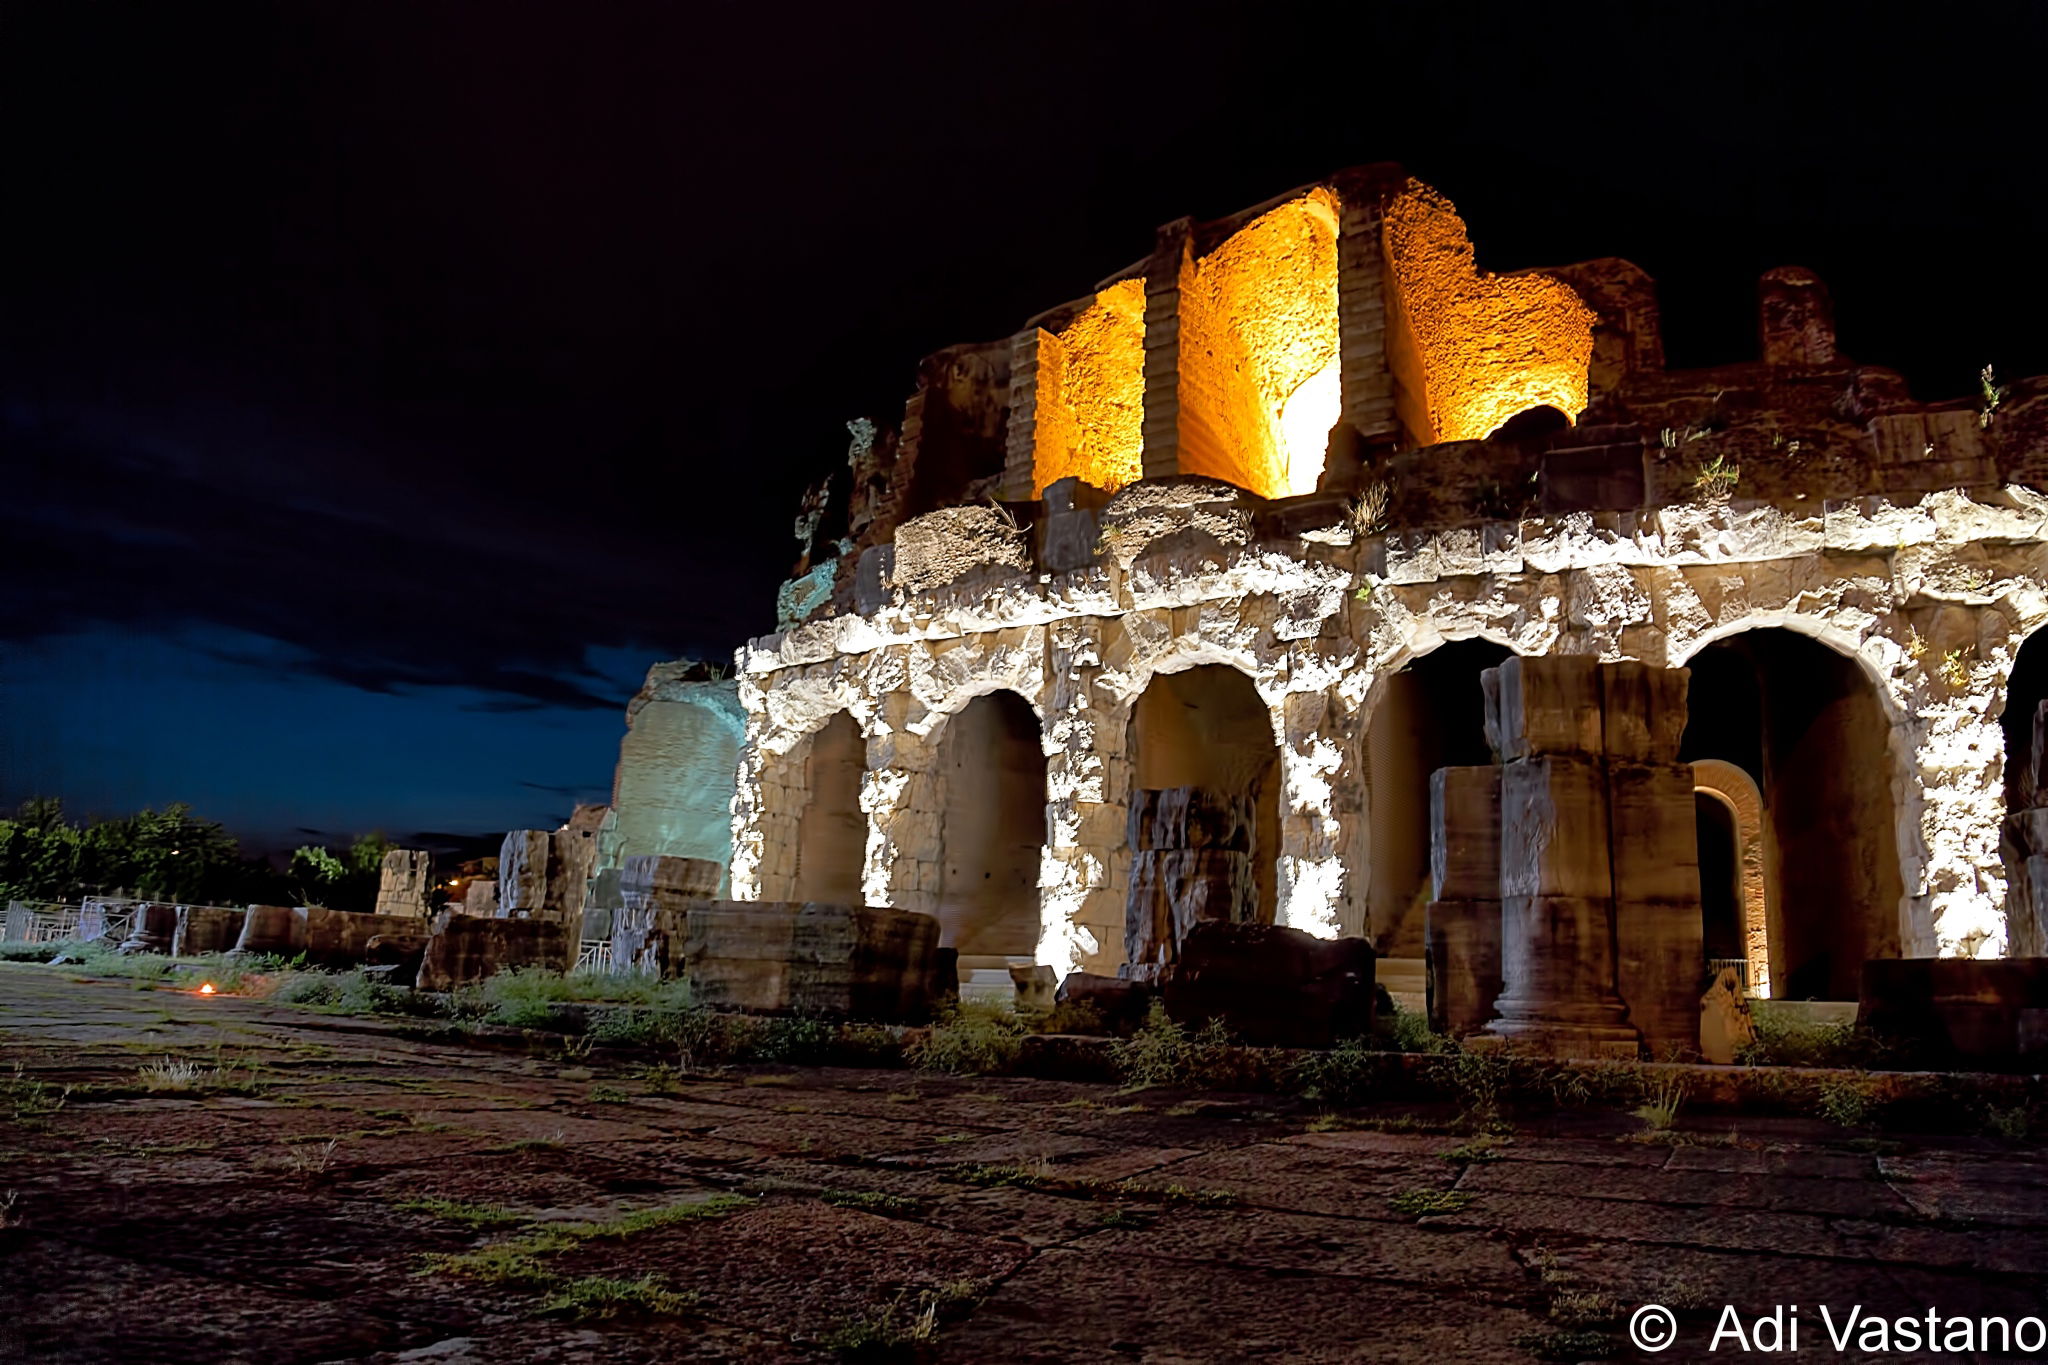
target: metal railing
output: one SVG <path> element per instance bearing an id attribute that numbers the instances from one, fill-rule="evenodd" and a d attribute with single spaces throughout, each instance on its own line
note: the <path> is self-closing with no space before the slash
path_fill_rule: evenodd
<path id="1" fill-rule="evenodd" d="M 572 970 L 578 972 L 609 972 L 612 966 L 612 940 L 602 939 L 579 939 L 577 959 Z"/>
<path id="2" fill-rule="evenodd" d="M 1718 979 L 1720 973 L 1723 968 L 1733 969 L 1737 974 L 1738 982 L 1742 990 L 1746 993 L 1750 990 L 1750 962 L 1746 957 L 1740 958 L 1707 958 L 1707 966 L 1711 977 Z"/>

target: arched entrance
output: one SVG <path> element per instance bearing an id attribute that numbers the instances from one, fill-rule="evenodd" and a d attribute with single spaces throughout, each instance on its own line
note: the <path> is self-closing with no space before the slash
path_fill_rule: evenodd
<path id="1" fill-rule="evenodd" d="M 846 905 L 864 905 L 863 879 L 868 825 L 860 804 L 861 785 L 866 766 L 866 744 L 852 715 L 841 711 L 807 741 L 799 777 L 805 797 L 797 827 L 797 851 L 791 898 L 796 901 Z"/>
<path id="2" fill-rule="evenodd" d="M 1383 956 L 1418 958 L 1423 955 L 1423 906 L 1430 897 L 1430 775 L 1440 767 L 1490 764 L 1494 759 L 1485 734 L 1485 704 L 1479 676 L 1511 656 L 1508 647 L 1482 639 L 1451 641 L 1413 660 L 1388 679 L 1367 728 L 1365 764 L 1370 850 L 1366 889 L 1368 936 Z"/>
<path id="3" fill-rule="evenodd" d="M 1015 692 L 1001 691 L 976 698 L 946 722 L 939 742 L 938 771 L 941 779 L 940 880 L 935 911 L 942 925 L 941 944 L 958 949 L 963 972 L 970 968 L 969 958 L 1034 957 L 1040 933 L 1039 878 L 1041 854 L 1046 838 L 1046 771 L 1040 724 L 1030 704 Z"/>
<path id="4" fill-rule="evenodd" d="M 1130 730 L 1134 790 L 1195 786 L 1251 794 L 1255 814 L 1250 849 L 1259 921 L 1271 923 L 1276 914 L 1279 835 L 1280 762 L 1270 712 L 1248 676 L 1226 665 L 1202 665 L 1177 673 L 1156 675 L 1133 707 Z"/>
<path id="5" fill-rule="evenodd" d="M 2000 851 L 2007 878 L 2007 955 L 2036 957 L 2048 951 L 2048 809 L 2048 785 L 2040 781 L 2048 761 L 2048 728 L 2042 724 L 2041 708 L 2048 702 L 2048 629 L 2031 635 L 2020 647 L 2007 682 L 2004 708 L 2000 719 L 2005 741 L 2004 789 L 2006 818 L 2001 828 Z"/>
<path id="6" fill-rule="evenodd" d="M 1704 946 L 1708 967 L 1739 964 L 1749 993 L 1767 998 L 1771 985 L 1769 880 L 1765 873 L 1762 794 L 1748 772 L 1726 760 L 1704 759 L 1693 762 L 1696 802 Z"/>
<path id="7" fill-rule="evenodd" d="M 1759 628 L 1704 647 L 1691 658 L 1690 717 L 1680 754 L 1683 760 L 1719 759 L 1751 777 L 1759 791 L 1769 991 L 1775 998 L 1856 1000 L 1863 961 L 1900 953 L 1899 907 L 1903 891 L 1897 845 L 1888 721 L 1873 684 L 1858 663 L 1807 636 L 1780 628 Z"/>

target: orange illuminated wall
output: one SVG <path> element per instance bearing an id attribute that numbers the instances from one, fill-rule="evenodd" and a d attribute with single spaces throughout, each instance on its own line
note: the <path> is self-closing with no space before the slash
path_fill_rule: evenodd
<path id="1" fill-rule="evenodd" d="M 1413 179 L 1387 206 L 1384 228 L 1398 315 L 1390 320 L 1390 360 L 1403 394 L 1402 417 L 1422 443 L 1485 438 L 1519 412 L 1546 404 L 1574 417 L 1587 406 L 1595 315 L 1568 285 L 1539 273 L 1501 275 L 1477 271 L 1467 230 L 1449 200 Z"/>
<path id="2" fill-rule="evenodd" d="M 1179 279 L 1179 472 L 1222 479 L 1261 496 L 1280 497 L 1315 491 L 1331 430 L 1340 413 L 1337 237 L 1337 204 L 1329 191 L 1318 189 L 1258 217 L 1203 257 L 1184 256 Z"/>
<path id="3" fill-rule="evenodd" d="M 1128 279 L 1109 285 L 1059 332 L 1040 334 L 1032 446 L 1032 497 L 1041 496 L 1048 485 L 1069 475 L 1112 492 L 1142 477 L 1143 376 L 1145 288 L 1143 279 Z"/>

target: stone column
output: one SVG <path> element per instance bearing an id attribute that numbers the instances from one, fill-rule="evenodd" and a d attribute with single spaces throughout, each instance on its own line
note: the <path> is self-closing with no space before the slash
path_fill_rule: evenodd
<path id="1" fill-rule="evenodd" d="M 1187 786 L 1134 792 L 1130 810 L 1127 836 L 1133 859 L 1125 925 L 1125 963 L 1118 974 L 1147 980 L 1176 958 L 1180 942 L 1195 923 L 1210 921 L 1240 923 L 1257 919 L 1257 897 L 1250 850 L 1254 815 L 1251 795 Z"/>
<path id="2" fill-rule="evenodd" d="M 1501 800 L 1502 991 L 1489 1032 L 1533 1049 L 1571 1056 L 1636 1055 L 1640 1040 L 1616 991 L 1613 885 L 1607 779 L 1603 757 L 1600 676 L 1597 661 L 1584 655 L 1513 659 L 1484 674 L 1488 733 L 1502 757 Z"/>
<path id="3" fill-rule="evenodd" d="M 1434 898 L 1424 910 L 1429 1017 L 1431 1029 L 1457 1038 L 1480 1031 L 1491 1017 L 1501 985 L 1500 816 L 1500 767 L 1490 766 L 1441 768 L 1430 776 L 1431 873 Z"/>

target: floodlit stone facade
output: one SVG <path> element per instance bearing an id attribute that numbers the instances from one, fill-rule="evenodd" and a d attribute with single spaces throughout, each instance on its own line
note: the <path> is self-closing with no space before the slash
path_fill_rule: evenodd
<path id="1" fill-rule="evenodd" d="M 732 896 L 773 901 L 843 897 L 939 915 L 966 957 L 1029 954 L 1058 970 L 1112 971 L 1120 960 L 1133 859 L 1126 818 L 1134 789 L 1206 784 L 1251 795 L 1261 916 L 1326 937 L 1362 933 L 1392 956 L 1421 956 L 1429 858 L 1427 781 L 1436 767 L 1488 762 L 1475 679 L 1508 655 L 1583 655 L 1691 669 L 1690 721 L 1679 757 L 1731 814 L 1725 881 L 1702 895 L 1734 917 L 1722 951 L 1778 994 L 1843 999 L 1863 958 L 2040 951 L 2031 866 L 2048 877 L 2048 819 L 2028 819 L 2041 775 L 2032 722 L 2048 673 L 2014 666 L 2048 609 L 2048 379 L 2000 382 L 1954 403 L 1916 402 L 1897 375 L 1840 356 L 1825 288 L 1802 270 L 1773 271 L 1761 284 L 1759 361 L 1691 372 L 1664 369 L 1652 282 L 1624 260 L 1494 276 L 1475 271 L 1462 224 L 1443 197 L 1383 165 L 1347 172 L 1221 222 L 1168 224 L 1148 258 L 1000 343 L 956 348 L 924 363 L 904 421 L 859 420 L 848 469 L 812 495 L 781 629 L 738 652 L 738 694 L 747 725 L 732 805 Z"/>

